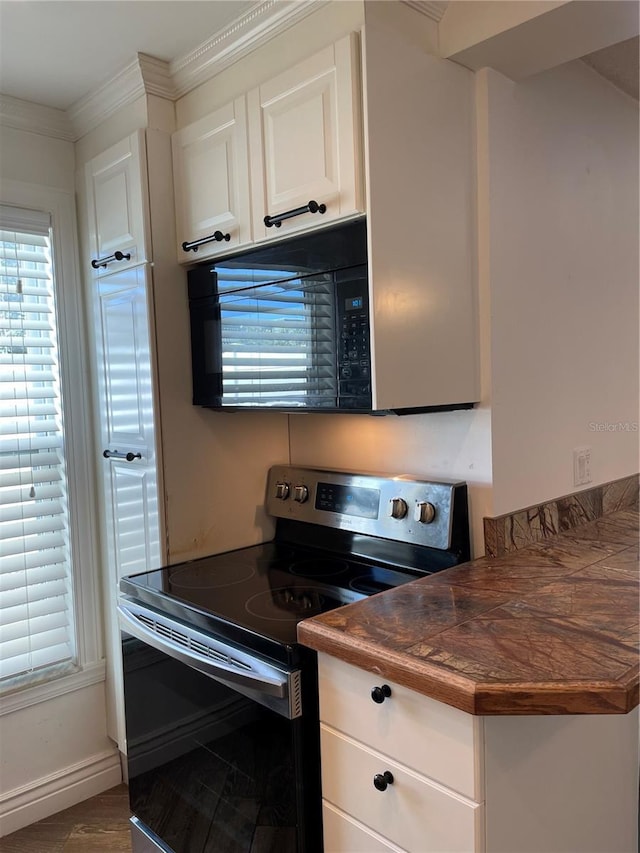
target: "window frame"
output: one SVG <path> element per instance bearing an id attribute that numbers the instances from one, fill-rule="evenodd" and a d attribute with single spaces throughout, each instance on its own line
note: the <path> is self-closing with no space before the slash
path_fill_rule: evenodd
<path id="1" fill-rule="evenodd" d="M 80 273 L 75 198 L 72 192 L 11 180 L 3 180 L 0 186 L 0 203 L 43 212 L 51 216 L 52 233 L 51 250 L 56 282 L 57 317 L 59 326 L 60 364 L 64 425 L 64 440 L 69 494 L 70 540 L 72 554 L 74 623 L 76 639 L 77 665 L 74 672 L 40 682 L 32 687 L 26 686 L 0 696 L 0 716 L 105 679 L 105 674 L 98 550 L 98 504 L 94 461 L 95 451 L 91 413 L 90 372 L 82 367 L 88 365 L 88 354 L 85 301 Z"/>

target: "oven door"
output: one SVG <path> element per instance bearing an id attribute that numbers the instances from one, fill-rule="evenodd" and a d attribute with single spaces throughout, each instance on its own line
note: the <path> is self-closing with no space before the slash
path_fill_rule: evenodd
<path id="1" fill-rule="evenodd" d="M 301 701 L 297 691 L 299 673 L 288 673 L 189 628 L 154 611 L 124 602 L 119 608 L 122 633 L 130 806 L 134 815 L 132 835 L 134 853 L 156 849 L 178 853 L 247 853 L 251 852 L 296 853 L 321 849 L 319 760 L 317 706 L 301 716 Z"/>

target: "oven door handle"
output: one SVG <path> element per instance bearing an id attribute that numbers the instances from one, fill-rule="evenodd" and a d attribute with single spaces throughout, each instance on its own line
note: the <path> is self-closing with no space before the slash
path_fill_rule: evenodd
<path id="1" fill-rule="evenodd" d="M 282 670 L 167 617 L 145 608 L 127 602 L 117 605 L 118 613 L 122 629 L 134 637 L 192 668 L 242 693 L 282 712 L 276 704 L 287 703 L 293 716 L 297 716 L 295 709 L 299 702 L 299 673 Z M 194 644 L 208 648 L 215 658 L 200 653 L 193 648 Z M 172 639 L 172 635 L 180 638 L 180 642 Z M 159 627 L 161 633 L 148 625 Z"/>

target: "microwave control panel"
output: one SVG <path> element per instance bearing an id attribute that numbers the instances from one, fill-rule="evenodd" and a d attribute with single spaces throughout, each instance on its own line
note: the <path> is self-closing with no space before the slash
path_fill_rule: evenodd
<path id="1" fill-rule="evenodd" d="M 338 339 L 337 353 L 338 357 L 338 383 L 340 402 L 340 408 L 371 408 L 371 367 L 368 286 L 366 276 L 336 282 L 336 288 Z"/>

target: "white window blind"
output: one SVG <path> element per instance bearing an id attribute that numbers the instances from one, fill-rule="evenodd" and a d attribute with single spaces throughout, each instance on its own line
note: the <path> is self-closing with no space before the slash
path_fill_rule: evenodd
<path id="1" fill-rule="evenodd" d="M 14 685 L 16 677 L 36 674 L 45 667 L 72 661 L 74 654 L 74 639 L 67 489 L 63 444 L 62 408 L 54 280 L 50 246 L 50 216 L 0 205 L 0 686 Z"/>

